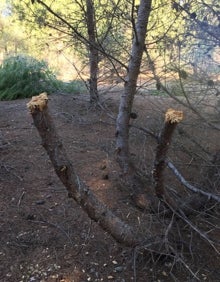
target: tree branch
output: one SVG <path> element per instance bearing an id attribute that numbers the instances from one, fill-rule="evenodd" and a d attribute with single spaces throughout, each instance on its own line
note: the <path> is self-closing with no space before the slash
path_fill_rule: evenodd
<path id="1" fill-rule="evenodd" d="M 170 168 L 175 175 L 185 187 L 192 191 L 192 192 L 200 194 L 206 197 L 210 200 L 210 199 L 214 200 L 218 202 L 220 202 L 220 196 L 210 193 L 204 191 L 192 185 L 188 182 L 185 179 L 177 169 L 171 162 L 167 161 L 166 162 L 167 166 Z"/>
<path id="2" fill-rule="evenodd" d="M 146 47 L 146 45 L 144 49 L 144 50 L 147 56 L 147 58 L 149 62 L 149 66 L 154 78 L 156 82 L 164 92 L 168 94 L 168 96 L 175 100 L 175 101 L 189 109 L 198 116 L 198 117 L 212 128 L 219 131 L 220 129 L 220 127 L 211 122 L 207 121 L 209 120 L 203 116 L 198 110 L 197 108 L 190 103 L 189 104 L 180 99 L 174 94 L 163 84 L 162 84 L 161 80 L 156 71 L 155 64 L 150 55 Z"/>
<path id="3" fill-rule="evenodd" d="M 68 158 L 62 143 L 57 135 L 56 130 L 48 110 L 47 105 L 48 99 L 46 93 L 43 93 L 38 96 L 33 97 L 31 101 L 27 105 L 30 111 L 34 121 L 34 123 L 42 139 L 42 145 L 46 150 L 54 167 L 56 173 L 66 188 L 70 197 L 74 199 L 83 209 L 87 213 L 90 218 L 99 223 L 100 226 L 105 230 L 118 242 L 128 246 L 134 246 L 140 244 L 142 240 L 141 238 L 137 236 L 132 228 L 111 212 L 108 207 L 101 203 L 87 186 L 81 180 L 73 168 L 72 164 Z"/>
<path id="4" fill-rule="evenodd" d="M 40 0 L 36 1 L 42 6 L 49 12 L 54 16 L 60 20 L 62 22 L 76 34 L 76 35 L 83 44 L 86 44 L 95 48 L 106 57 L 111 60 L 113 60 L 118 63 L 127 70 L 127 66 L 122 62 L 115 57 L 108 53 L 106 53 L 106 52 L 102 46 L 103 45 L 97 46 L 99 45 L 95 45 L 91 42 L 84 36 L 72 25 L 66 20 L 61 16 L 49 7 L 47 4 Z M 51 24 L 50 27 L 52 27 Z"/>
<path id="5" fill-rule="evenodd" d="M 156 152 L 153 171 L 153 178 L 155 182 L 155 190 L 156 194 L 160 199 L 164 199 L 166 201 L 170 204 L 171 204 L 171 200 L 166 193 L 164 186 L 163 171 L 164 173 L 166 155 L 170 145 L 173 133 L 177 125 L 183 118 L 183 112 L 181 111 L 176 111 L 172 109 L 168 109 L 165 115 L 165 124 L 160 136 Z"/>

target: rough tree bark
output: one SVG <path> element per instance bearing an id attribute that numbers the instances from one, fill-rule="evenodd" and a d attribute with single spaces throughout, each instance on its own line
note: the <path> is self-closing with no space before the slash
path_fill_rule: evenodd
<path id="1" fill-rule="evenodd" d="M 88 38 L 90 43 L 88 49 L 89 47 L 89 54 L 90 74 L 89 82 L 90 102 L 94 104 L 96 104 L 97 103 L 99 99 L 97 83 L 98 77 L 98 69 L 99 71 L 98 62 L 98 58 L 99 54 L 97 46 L 96 37 L 96 27 L 95 16 L 94 5 L 92 0 L 86 0 L 86 18 L 87 24 Z"/>
<path id="2" fill-rule="evenodd" d="M 161 133 L 156 151 L 156 153 L 153 170 L 152 175 L 153 173 L 153 177 L 155 184 L 155 191 L 158 198 L 162 199 L 169 204 L 174 205 L 173 201 L 170 199 L 165 190 L 164 185 L 164 179 L 163 175 L 164 173 L 164 169 L 166 165 L 166 160 L 167 154 L 171 141 L 173 133 L 177 125 L 183 118 L 183 112 L 181 111 L 177 111 L 172 109 L 168 109 L 165 115 L 165 120 L 164 127 Z"/>
<path id="3" fill-rule="evenodd" d="M 114 237 L 115 240 L 128 246 L 133 246 L 140 244 L 141 240 L 131 227 L 117 217 L 103 204 L 99 201 L 88 187 L 80 180 L 73 167 L 58 136 L 53 122 L 48 110 L 47 104 L 48 100 L 46 93 L 43 93 L 38 96 L 33 97 L 31 101 L 27 105 L 32 115 L 36 127 L 42 139 L 42 144 L 47 152 L 54 167 L 56 173 L 66 188 L 68 192 L 69 197 L 73 198 L 94 221 L 98 222 L 101 227 Z"/>
<path id="4" fill-rule="evenodd" d="M 116 130 L 116 139 L 117 159 L 119 164 L 123 171 L 124 175 L 128 175 L 134 173 L 134 169 L 131 162 L 130 158 L 129 143 L 129 126 L 130 116 L 133 104 L 133 100 L 136 92 L 136 86 L 141 64 L 145 43 L 146 32 L 151 9 L 151 0 L 141 0 L 138 10 L 137 22 L 134 28 L 134 35 L 130 59 L 128 67 L 128 71 L 126 76 L 123 94 L 121 96 L 119 111 L 117 119 Z"/>

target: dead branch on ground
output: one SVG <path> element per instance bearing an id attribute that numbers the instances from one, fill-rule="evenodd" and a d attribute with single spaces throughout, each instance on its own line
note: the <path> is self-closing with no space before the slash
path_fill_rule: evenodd
<path id="1" fill-rule="evenodd" d="M 220 202 L 220 198 L 219 196 L 205 191 L 192 185 L 188 182 L 186 180 L 177 169 L 170 161 L 166 161 L 167 166 L 168 166 L 179 180 L 184 186 L 190 190 L 195 193 L 200 194 L 204 196 L 209 200 L 211 199 L 216 201 L 219 202 Z"/>

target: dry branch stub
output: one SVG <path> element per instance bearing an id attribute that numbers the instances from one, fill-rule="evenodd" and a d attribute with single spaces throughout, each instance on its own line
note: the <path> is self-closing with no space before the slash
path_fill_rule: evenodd
<path id="1" fill-rule="evenodd" d="M 176 123 L 178 123 L 182 121 L 183 119 L 183 111 L 177 111 L 171 108 L 169 108 L 165 114 L 165 122 L 170 122 L 171 124 Z"/>
<path id="2" fill-rule="evenodd" d="M 182 111 L 178 111 L 170 108 L 166 111 L 165 116 L 165 123 L 163 128 L 161 132 L 156 152 L 153 171 L 152 173 L 155 184 L 155 190 L 156 194 L 160 199 L 164 199 L 167 202 L 173 206 L 173 202 L 168 196 L 164 188 L 164 179 L 163 174 L 166 163 L 165 163 L 168 150 L 171 142 L 172 136 L 177 124 L 182 121 L 183 117 L 183 113 Z"/>
<path id="3" fill-rule="evenodd" d="M 28 105 L 27 106 L 31 113 L 32 113 L 37 109 L 38 109 L 42 112 L 47 106 L 48 101 L 48 97 L 46 92 L 44 92 L 42 93 L 37 96 L 33 96 L 30 102 L 26 104 Z"/>

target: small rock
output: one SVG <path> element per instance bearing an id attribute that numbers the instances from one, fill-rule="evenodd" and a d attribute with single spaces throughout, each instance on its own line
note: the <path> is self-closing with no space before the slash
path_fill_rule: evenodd
<path id="1" fill-rule="evenodd" d="M 168 275 L 164 270 L 162 273 L 163 276 L 168 276 Z"/>
<path id="2" fill-rule="evenodd" d="M 118 273 L 123 271 L 124 267 L 123 266 L 119 266 L 115 268 L 114 271 L 114 272 L 118 272 Z"/>
<path id="3" fill-rule="evenodd" d="M 95 273 L 95 268 L 91 268 L 90 271 L 90 273 Z"/>
<path id="4" fill-rule="evenodd" d="M 45 204 L 45 200 L 39 200 L 34 203 L 37 205 L 41 205 Z"/>
<path id="5" fill-rule="evenodd" d="M 55 279 L 57 279 L 59 275 L 58 274 L 54 274 L 50 276 L 50 278 Z"/>
<path id="6" fill-rule="evenodd" d="M 28 214 L 26 217 L 27 220 L 34 220 L 35 219 L 35 215 L 31 214 Z"/>

